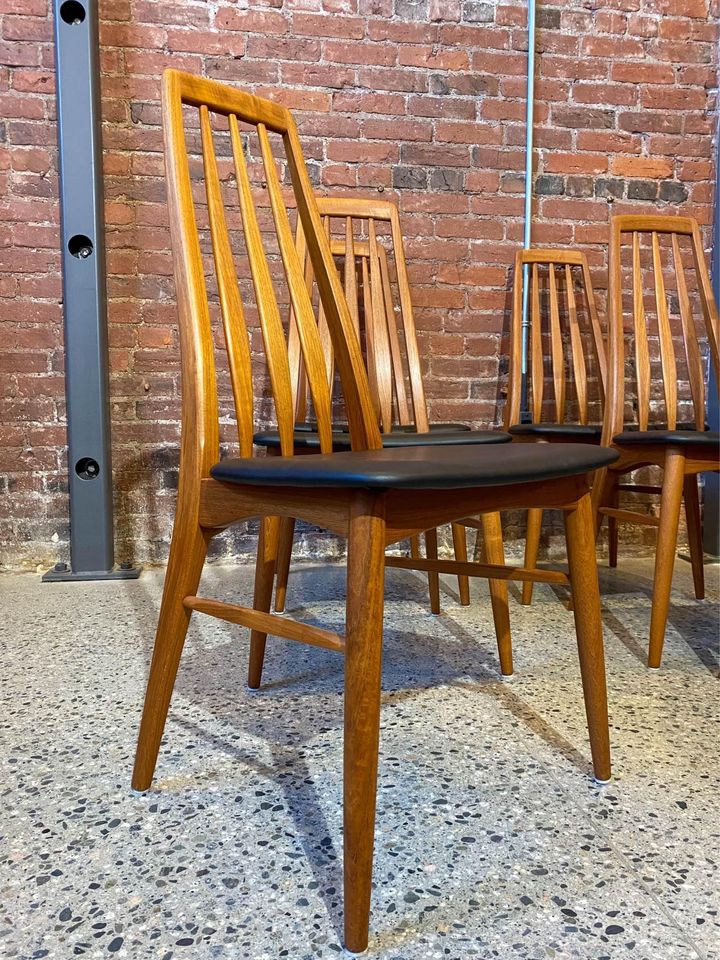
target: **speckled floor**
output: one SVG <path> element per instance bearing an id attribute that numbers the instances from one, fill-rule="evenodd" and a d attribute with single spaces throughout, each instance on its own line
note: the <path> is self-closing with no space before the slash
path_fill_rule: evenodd
<path id="1" fill-rule="evenodd" d="M 692 600 L 686 563 L 679 562 L 663 670 L 650 674 L 642 664 L 649 619 L 649 563 L 626 560 L 619 572 L 602 571 L 615 781 L 603 789 L 592 784 L 571 616 L 549 588 L 539 587 L 533 607 L 512 606 L 517 672 L 512 682 L 499 682 L 486 586 L 478 582 L 471 609 L 459 607 L 451 580 L 446 582 L 442 617 L 429 616 L 421 577 L 389 570 L 377 844 L 370 955 L 391 960 L 486 958 L 720 959 L 720 866 L 718 604 Z M 271 639 L 264 688 L 254 695 L 246 691 L 247 632 L 197 615 L 191 628 L 152 794 L 137 798 L 128 790 L 132 758 L 163 573 L 149 570 L 138 582 L 43 585 L 31 574 L 2 577 L 2 816 L 0 820 L 0 957 L 5 958 L 234 958 L 307 960 L 340 955 L 341 918 L 341 658 L 328 652 Z M 292 576 L 289 608 L 330 625 L 342 626 L 343 568 L 307 566 Z M 248 602 L 251 571 L 215 565 L 207 572 L 205 592 Z M 717 568 L 707 568 L 710 592 L 717 598 Z"/>

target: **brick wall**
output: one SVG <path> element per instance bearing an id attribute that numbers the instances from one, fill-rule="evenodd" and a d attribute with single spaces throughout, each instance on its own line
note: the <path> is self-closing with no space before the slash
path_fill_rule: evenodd
<path id="1" fill-rule="evenodd" d="M 162 171 L 158 76 L 171 65 L 244 86 L 295 108 L 307 159 L 320 190 L 382 192 L 400 203 L 423 353 L 430 358 L 427 383 L 434 418 L 499 423 L 500 338 L 508 318 L 509 263 L 522 235 L 526 37 L 523 4 L 475 0 L 295 0 L 237 3 L 220 0 L 100 0 L 112 403 L 118 555 L 151 561 L 165 556 L 174 499 L 178 437 L 178 355 Z M 718 0 L 590 0 L 552 5 L 542 0 L 538 12 L 536 244 L 577 244 L 587 251 L 604 311 L 606 227 L 611 211 L 689 212 L 706 225 L 711 219 L 718 28 Z M 57 169 L 52 31 L 48 0 L 3 0 L 0 15 L 0 318 L 0 503 L 0 543 L 5 564 L 32 565 L 67 556 L 63 363 L 58 242 Z M 218 550 L 243 553 L 250 543 L 242 531 Z"/>

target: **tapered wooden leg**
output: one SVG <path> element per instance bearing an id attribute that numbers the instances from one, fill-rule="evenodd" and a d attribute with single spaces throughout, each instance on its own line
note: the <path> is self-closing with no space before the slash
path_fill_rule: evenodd
<path id="1" fill-rule="evenodd" d="M 526 537 L 524 567 L 534 569 L 537 565 L 537 559 L 539 547 L 543 514 L 543 510 L 539 508 L 531 508 L 527 512 Z M 521 603 L 527 605 L 531 604 L 534 585 L 533 581 L 525 581 L 522 585 Z"/>
<path id="2" fill-rule="evenodd" d="M 595 546 L 594 516 L 589 495 L 585 495 L 572 510 L 566 511 L 564 516 L 570 580 L 580 664 L 595 779 L 602 782 L 609 780 L 611 774 L 607 698 L 599 590 Z"/>
<path id="3" fill-rule="evenodd" d="M 285 610 L 287 586 L 288 582 L 295 528 L 295 518 L 283 517 L 280 521 L 278 540 L 275 586 L 275 597 L 274 608 L 276 612 L 281 613 Z"/>
<path id="4" fill-rule="evenodd" d="M 265 517 L 261 522 L 257 556 L 253 608 L 263 612 L 269 612 L 271 603 L 277 555 L 280 517 Z M 248 686 L 251 690 L 260 687 L 267 634 L 253 629 L 250 639 L 250 650 L 248 674 Z"/>
<path id="5" fill-rule="evenodd" d="M 457 561 L 464 562 L 468 561 L 466 529 L 464 524 L 452 523 L 452 533 L 455 557 Z M 459 574 L 458 579 L 459 596 L 461 605 L 466 606 L 470 605 L 470 598 L 469 577 Z"/>
<path id="6" fill-rule="evenodd" d="M 618 521 L 613 517 L 608 517 L 608 535 L 609 557 L 609 568 L 617 568 L 618 550 Z M 609 489 L 608 493 L 609 505 L 616 509 L 619 505 L 619 492 L 618 487 L 619 477 L 615 474 L 609 472 L 608 477 Z"/>
<path id="7" fill-rule="evenodd" d="M 507 580 L 488 580 L 501 670 L 502 675 L 508 677 L 513 675 L 512 643 L 511 638 Z M 495 512 L 481 515 L 483 542 L 483 554 L 485 562 L 504 565 L 505 561 L 502 530 L 500 513 Z"/>
<path id="8" fill-rule="evenodd" d="M 420 558 L 420 545 L 419 536 L 415 535 L 410 538 L 410 552 L 411 558 L 418 559 Z"/>
<path id="9" fill-rule="evenodd" d="M 431 612 L 436 615 L 441 613 L 440 603 L 439 582 L 439 573 L 432 571 L 428 571 L 428 584 Z M 437 530 L 434 528 L 425 532 L 426 556 L 428 560 L 438 558 L 438 547 Z"/>
<path id="10" fill-rule="evenodd" d="M 360 952 L 366 949 L 368 940 L 376 800 L 380 710 L 382 631 L 384 595 L 385 524 L 382 498 L 363 493 L 358 495 L 351 508 L 348 549 L 345 669 L 344 742 L 344 869 L 345 945 L 350 951 Z"/>
<path id="11" fill-rule="evenodd" d="M 134 790 L 146 791 L 151 785 L 178 667 L 192 611 L 183 606 L 184 597 L 196 595 L 211 535 L 196 524 L 182 519 L 182 514 L 178 512 L 171 545 L 158 623 L 137 746 L 132 783 Z"/>
<path id="12" fill-rule="evenodd" d="M 683 489 L 689 550 L 692 568 L 695 595 L 696 599 L 704 599 L 705 595 L 701 514 L 700 510 L 698 477 L 694 475 L 689 475 L 685 477 Z"/>
<path id="13" fill-rule="evenodd" d="M 681 452 L 671 451 L 666 454 L 660 508 L 660 518 L 657 541 L 649 642 L 648 667 L 656 668 L 660 666 L 669 606 L 672 579 L 677 543 L 678 530 L 685 475 L 685 457 Z"/>

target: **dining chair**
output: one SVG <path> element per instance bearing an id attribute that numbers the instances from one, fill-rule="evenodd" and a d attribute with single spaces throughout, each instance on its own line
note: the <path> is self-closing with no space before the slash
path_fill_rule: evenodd
<path id="1" fill-rule="evenodd" d="M 533 248 L 516 251 L 509 347 L 508 395 L 505 408 L 504 427 L 517 442 L 557 442 L 600 443 L 607 367 L 604 337 L 597 311 L 591 275 L 585 254 L 575 250 Z M 541 509 L 529 509 L 527 516 L 524 566 L 530 568 L 536 567 L 543 515 Z M 522 420 L 523 319 L 523 286 L 526 275 L 528 284 L 527 387 L 530 421 Z M 613 519 L 609 525 L 611 561 L 617 554 L 617 524 Z M 526 581 L 522 586 L 521 602 L 528 605 L 532 601 L 533 581 Z"/>
<path id="2" fill-rule="evenodd" d="M 383 446 L 428 444 L 510 442 L 510 435 L 496 430 L 473 430 L 461 423 L 429 423 L 403 239 L 397 205 L 380 198 L 315 197 L 333 255 L 342 274 L 345 295 L 365 356 L 371 393 L 380 427 Z M 300 351 L 296 317 L 290 309 L 288 345 L 296 413 L 296 452 L 318 448 L 319 442 Z M 498 640 L 502 676 L 512 675 L 511 645 L 506 581 L 492 581 L 490 585 L 493 614 Z M 284 611 L 295 524 L 291 517 L 281 521 L 275 589 L 275 611 Z M 498 514 L 487 514 L 480 517 L 485 558 L 492 562 L 504 563 L 501 522 Z M 321 301 L 316 309 L 329 383 L 332 392 L 335 372 L 331 343 Z M 297 225 L 296 245 L 311 295 L 314 287 L 312 267 L 301 222 Z M 464 525 L 452 524 L 454 558 L 465 562 L 469 556 Z M 439 574 L 431 570 L 427 573 L 431 612 L 440 614 Z M 334 421 L 334 450 L 350 449 L 346 421 Z M 426 557 L 438 559 L 438 537 L 436 529 L 424 533 Z M 278 447 L 278 431 L 263 431 L 255 436 L 256 445 Z M 469 579 L 462 575 L 457 577 L 461 605 L 470 604 Z M 411 537 L 411 555 L 420 557 L 419 537 Z"/>
<path id="3" fill-rule="evenodd" d="M 611 776 L 603 647 L 589 488 L 593 472 L 615 460 L 612 450 L 558 444 L 553 450 L 517 444 L 381 449 L 379 428 L 358 339 L 312 191 L 293 118 L 287 108 L 217 82 L 168 69 L 162 85 L 168 209 L 180 332 L 182 376 L 182 426 L 176 515 L 135 760 L 133 787 L 140 792 L 150 789 L 188 624 L 194 611 L 251 629 L 248 685 L 259 687 L 268 633 L 344 654 L 344 940 L 349 951 L 362 952 L 368 944 L 379 738 L 385 556 L 386 546 L 469 513 L 540 505 L 564 509 L 571 586 L 578 600 L 574 615 L 594 774 L 602 782 Z M 302 518 L 348 539 L 345 635 L 270 612 L 278 523 L 281 516 Z M 249 607 L 197 595 L 209 542 L 231 524 L 260 518 L 254 597 Z M 332 453 L 331 402 L 319 333 L 292 235 L 286 200 L 295 204 L 305 233 L 343 391 L 353 450 Z M 321 453 L 294 456 L 294 414 L 287 346 L 277 293 L 281 286 L 292 302 L 321 441 Z M 227 361 L 237 424 L 237 456 L 220 456 L 217 356 Z M 254 405 L 268 390 L 281 438 L 280 455 L 253 456 Z M 257 317 L 261 333 L 251 341 L 264 352 L 267 377 L 254 379 L 249 320 Z M 486 565 L 485 576 L 522 578 L 523 571 Z M 213 320 L 218 314 L 225 341 L 224 352 L 213 339 Z M 281 159 L 290 182 L 284 191 L 278 168 Z"/>
<path id="4" fill-rule="evenodd" d="M 720 434 L 705 429 L 706 367 L 702 354 L 705 343 L 718 380 L 718 317 L 697 220 L 689 217 L 620 215 L 612 218 L 609 257 L 609 382 L 602 442 L 620 454 L 617 462 L 599 474 L 594 496 L 598 526 L 603 518 L 658 527 L 647 666 L 660 668 L 668 613 L 681 507 L 684 498 L 695 594 L 698 599 L 705 597 L 698 475 L 702 472 L 720 470 Z M 659 515 L 619 508 L 618 500 L 621 492 L 660 494 Z M 662 469 L 662 485 L 621 483 L 621 477 L 647 465 Z M 627 340 L 632 344 L 633 383 L 626 378 Z M 626 313 L 632 317 L 628 338 L 625 326 Z M 697 318 L 702 320 L 700 337 Z"/>

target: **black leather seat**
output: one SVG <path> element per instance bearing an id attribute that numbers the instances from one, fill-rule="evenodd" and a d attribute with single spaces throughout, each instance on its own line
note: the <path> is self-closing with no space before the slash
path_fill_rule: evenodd
<path id="1" fill-rule="evenodd" d="M 602 425 L 587 425 L 544 422 L 546 423 L 526 423 L 514 424 L 508 428 L 508 432 L 513 436 L 539 438 L 554 438 L 567 437 L 573 440 L 599 443 L 602 435 Z"/>
<path id="2" fill-rule="evenodd" d="M 470 431 L 471 427 L 465 424 L 449 422 L 450 423 L 436 423 L 428 425 L 430 432 L 440 431 L 441 432 Z M 298 432 L 317 432 L 317 421 L 302 421 L 295 424 L 295 430 Z M 417 427 L 413 424 L 408 425 L 397 425 L 393 427 L 393 432 L 417 433 Z M 343 433 L 349 433 L 349 423 L 340 421 L 332 423 L 334 432 Z"/>
<path id="3" fill-rule="evenodd" d="M 682 430 L 666 430 L 655 429 L 646 431 L 627 430 L 613 437 L 613 443 L 620 446 L 624 444 L 644 444 L 686 446 L 700 446 L 704 448 L 717 447 L 720 455 L 720 433 L 716 431 Z"/>
<path id="4" fill-rule="evenodd" d="M 526 483 L 581 474 L 609 465 L 618 459 L 618 454 L 610 449 L 580 444 L 556 444 L 550 452 L 547 447 L 525 444 L 452 445 L 444 449 L 440 455 L 436 449 L 425 444 L 408 448 L 283 457 L 227 458 L 215 465 L 210 471 L 213 478 L 222 482 L 251 485 L 366 488 L 373 489 L 454 489 Z"/>
<path id="5" fill-rule="evenodd" d="M 512 440 L 509 434 L 499 431 L 479 431 L 463 430 L 443 432 L 437 430 L 426 433 L 409 432 L 404 430 L 394 431 L 381 436 L 383 448 L 403 448 L 421 446 L 439 447 L 443 446 L 490 444 L 507 444 Z M 320 442 L 318 433 L 295 430 L 294 443 L 296 449 L 320 450 Z M 255 434 L 254 441 L 256 445 L 267 448 L 279 448 L 280 440 L 278 431 L 265 431 Z M 333 449 L 338 452 L 351 450 L 350 433 L 333 431 Z"/>

